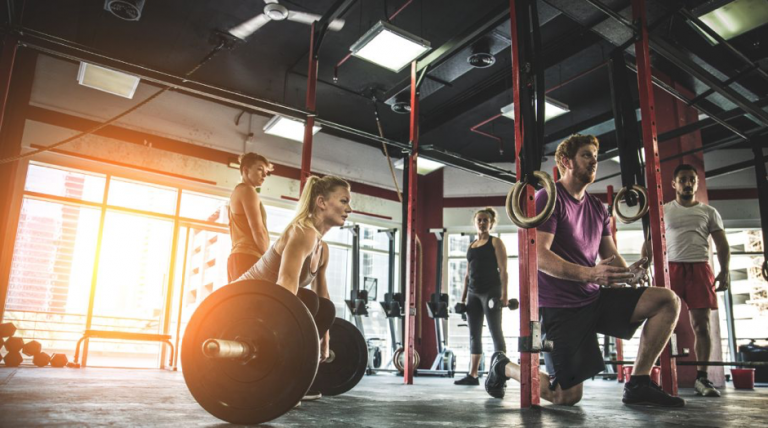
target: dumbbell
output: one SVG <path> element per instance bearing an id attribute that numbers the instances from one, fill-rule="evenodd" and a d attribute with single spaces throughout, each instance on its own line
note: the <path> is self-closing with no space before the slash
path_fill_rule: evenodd
<path id="1" fill-rule="evenodd" d="M 23 358 L 20 352 L 8 352 L 3 359 L 4 364 L 9 367 L 17 367 L 23 362 Z"/>
<path id="2" fill-rule="evenodd" d="M 7 338 L 13 336 L 16 330 L 16 328 L 13 323 L 1 323 L 0 326 L 0 338 Z"/>
<path id="3" fill-rule="evenodd" d="M 38 342 L 34 340 L 26 343 L 22 346 L 22 353 L 25 355 L 34 357 L 36 355 L 42 352 L 42 345 Z"/>
<path id="4" fill-rule="evenodd" d="M 33 364 L 38 367 L 44 367 L 48 365 L 51 360 L 51 356 L 44 352 L 41 352 L 33 356 Z"/>
<path id="5" fill-rule="evenodd" d="M 460 302 L 455 304 L 454 308 L 454 312 L 461 315 L 463 321 L 467 321 L 467 317 L 466 313 L 467 309 L 466 304 Z"/>
<path id="6" fill-rule="evenodd" d="M 519 301 L 516 299 L 509 299 L 506 305 L 505 306 L 511 310 L 517 310 L 519 307 Z M 492 298 L 488 301 L 488 305 L 489 309 L 493 309 L 501 304 L 501 299 L 499 298 Z"/>
<path id="7" fill-rule="evenodd" d="M 23 339 L 19 337 L 11 337 L 7 339 L 6 338 L 4 346 L 9 353 L 20 353 L 24 345 Z"/>
<path id="8" fill-rule="evenodd" d="M 68 357 L 64 354 L 59 353 L 55 353 L 51 356 L 50 363 L 52 367 L 61 368 L 66 366 L 68 362 Z"/>

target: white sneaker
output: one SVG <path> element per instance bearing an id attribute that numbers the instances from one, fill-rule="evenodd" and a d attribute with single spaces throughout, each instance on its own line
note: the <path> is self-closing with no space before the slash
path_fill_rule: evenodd
<path id="1" fill-rule="evenodd" d="M 310 391 L 307 391 L 302 399 L 302 401 L 312 401 L 320 399 L 322 396 L 321 392 L 313 390 L 308 390 Z"/>
<path id="2" fill-rule="evenodd" d="M 721 395 L 719 391 L 715 388 L 711 381 L 705 378 L 698 378 L 695 382 L 694 388 L 697 395 L 700 395 L 706 397 L 720 397 Z"/>

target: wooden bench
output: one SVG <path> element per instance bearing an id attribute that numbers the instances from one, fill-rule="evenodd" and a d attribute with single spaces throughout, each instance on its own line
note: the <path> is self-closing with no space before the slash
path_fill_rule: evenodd
<path id="1" fill-rule="evenodd" d="M 77 343 L 74 359 L 74 363 L 77 364 L 80 354 L 80 350 L 81 344 L 84 340 L 92 338 L 107 339 L 129 340 L 138 341 L 151 341 L 162 342 L 170 347 L 169 366 L 176 372 L 177 368 L 174 363 L 174 348 L 171 342 L 172 335 L 170 335 L 113 331 L 95 330 L 86 330 Z M 81 367 L 86 367 L 87 357 L 87 347 L 83 355 Z"/>

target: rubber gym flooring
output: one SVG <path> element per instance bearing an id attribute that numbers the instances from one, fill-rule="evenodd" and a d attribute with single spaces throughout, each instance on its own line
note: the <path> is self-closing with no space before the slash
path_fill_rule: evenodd
<path id="1" fill-rule="evenodd" d="M 584 400 L 575 407 L 556 406 L 545 403 L 542 408 L 525 410 L 519 409 L 519 386 L 511 380 L 504 400 L 490 398 L 481 387 L 456 387 L 449 378 L 416 377 L 414 386 L 402 386 L 402 378 L 389 374 L 365 376 L 355 389 L 342 396 L 328 397 L 312 402 L 303 402 L 301 406 L 264 426 L 281 427 L 476 427 L 509 426 L 669 427 L 673 426 L 740 427 L 768 426 L 768 387 L 759 386 L 752 390 L 736 390 L 728 383 L 720 399 L 695 397 L 691 389 L 681 389 L 681 395 L 688 401 L 684 409 L 664 409 L 626 406 L 621 403 L 622 385 L 614 381 L 596 380 L 586 382 Z M 140 369 L 64 369 L 23 367 L 18 369 L 0 368 L 0 427 L 65 426 L 171 426 L 175 427 L 228 425 L 210 415 L 197 404 L 189 393 L 180 372 Z"/>

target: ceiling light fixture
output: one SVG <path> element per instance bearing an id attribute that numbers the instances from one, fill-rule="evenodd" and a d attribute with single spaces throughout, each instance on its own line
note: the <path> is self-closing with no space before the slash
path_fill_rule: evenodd
<path id="1" fill-rule="evenodd" d="M 305 122 L 303 121 L 278 115 L 276 115 L 266 123 L 263 129 L 265 133 L 276 136 L 289 139 L 303 143 L 304 137 Z M 321 130 L 321 126 L 315 125 L 313 128 L 313 135 Z"/>
<path id="2" fill-rule="evenodd" d="M 768 23 L 768 3 L 764 0 L 735 0 L 725 5 L 698 17 L 705 24 L 726 40 L 733 38 Z M 694 24 L 691 24 L 713 44 L 718 43 L 715 39 L 708 35 Z"/>
<path id="3" fill-rule="evenodd" d="M 425 158 L 419 157 L 417 164 L 417 173 L 420 175 L 426 175 L 439 169 L 443 168 L 445 165 L 442 163 Z M 399 158 L 394 163 L 394 167 L 397 169 L 404 170 L 404 163 L 407 158 Z"/>
<path id="4" fill-rule="evenodd" d="M 395 72 L 400 72 L 410 63 L 431 49 L 429 42 L 383 21 L 379 21 L 355 43 L 350 48 L 352 55 L 378 65 Z"/>
<path id="5" fill-rule="evenodd" d="M 132 99 L 140 80 L 139 77 L 81 61 L 77 79 L 80 85 L 88 87 L 130 99 Z"/>
<path id="6" fill-rule="evenodd" d="M 567 105 L 551 99 L 548 96 L 545 100 L 545 122 L 557 117 L 565 114 L 570 111 Z M 502 115 L 510 119 L 514 120 L 514 102 L 502 108 L 501 111 Z"/>

